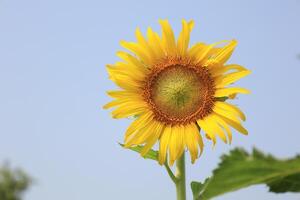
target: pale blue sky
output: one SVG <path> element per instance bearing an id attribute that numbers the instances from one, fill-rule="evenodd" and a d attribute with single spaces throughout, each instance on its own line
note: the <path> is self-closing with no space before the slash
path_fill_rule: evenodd
<path id="1" fill-rule="evenodd" d="M 116 87 L 108 79 L 104 65 L 118 60 L 114 53 L 121 48 L 118 42 L 123 39 L 134 40 L 134 30 L 138 25 L 144 32 L 149 25 L 159 32 L 158 19 L 168 17 L 177 34 L 181 27 L 181 18 L 194 19 L 196 24 L 192 36 L 192 42 L 200 41 L 211 42 L 235 38 L 240 42 L 230 62 L 242 64 L 253 71 L 252 75 L 239 82 L 239 85 L 252 89 L 252 95 L 242 96 L 234 102 L 244 110 L 248 118 L 245 124 L 251 134 L 246 137 L 235 132 L 232 146 L 224 145 L 220 140 L 214 150 L 207 140 L 205 152 L 195 165 L 187 164 L 188 180 L 202 179 L 210 174 L 211 170 L 217 165 L 219 155 L 228 151 L 236 146 L 243 146 L 248 150 L 255 146 L 280 157 L 288 157 L 300 152 L 299 112 L 300 60 L 296 57 L 300 52 L 300 0 L 259 0 L 243 1 L 233 0 L 163 1 L 155 0 L 151 1 L 131 0 L 124 1 L 68 0 L 18 0 L 0 0 L 0 122 L 0 162 L 8 158 L 14 166 L 21 166 L 36 179 L 35 184 L 27 194 L 25 200 L 111 200 L 128 199 L 132 200 L 175 199 L 174 188 L 163 168 L 151 161 L 141 159 L 137 154 L 124 150 L 118 146 L 117 142 L 122 141 L 124 131 L 131 120 L 115 120 L 110 118 L 109 112 L 101 109 L 102 105 L 109 101 L 104 91 Z M 300 198 L 299 194 L 275 195 L 267 192 L 266 186 L 256 186 L 217 198 L 224 200 L 240 199 L 247 200 L 257 199 L 266 200 L 295 200 Z"/>

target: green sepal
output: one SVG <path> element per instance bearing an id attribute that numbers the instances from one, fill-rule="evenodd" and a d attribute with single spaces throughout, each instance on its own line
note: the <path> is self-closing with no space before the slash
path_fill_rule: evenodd
<path id="1" fill-rule="evenodd" d="M 149 159 L 153 160 L 158 161 L 158 151 L 156 151 L 152 149 L 150 149 L 144 157 L 143 155 L 143 158 L 148 159 Z M 138 153 L 140 153 L 144 147 L 143 145 L 138 145 L 136 146 L 135 146 L 127 148 L 125 149 L 129 149 Z M 121 146 L 125 148 L 124 145 L 124 144 L 119 143 Z"/>

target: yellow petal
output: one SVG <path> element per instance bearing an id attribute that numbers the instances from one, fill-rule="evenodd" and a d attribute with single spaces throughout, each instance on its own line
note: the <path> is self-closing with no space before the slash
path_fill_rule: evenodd
<path id="1" fill-rule="evenodd" d="M 184 141 L 184 131 L 181 126 L 173 126 L 172 128 L 172 132 L 170 138 L 169 150 L 170 152 L 170 158 L 169 163 L 171 167 L 177 159 L 182 155 L 184 148 L 185 144 Z"/>
<path id="2" fill-rule="evenodd" d="M 192 163 L 194 163 L 196 159 L 197 159 L 199 154 L 198 147 L 201 142 L 199 138 L 200 138 L 199 130 L 197 128 L 195 124 L 189 124 L 184 126 L 184 133 L 185 143 L 190 153 Z M 201 152 L 203 147 L 203 146 L 200 145 L 200 146 Z"/>
<path id="3" fill-rule="evenodd" d="M 218 114 L 228 118 L 238 123 L 240 123 L 240 122 L 239 118 L 234 114 L 236 113 L 233 113 L 227 110 L 225 110 L 216 106 L 213 108 L 213 111 Z"/>
<path id="4" fill-rule="evenodd" d="M 225 88 L 217 89 L 214 95 L 216 97 L 224 97 L 234 94 L 238 93 L 245 94 L 249 94 L 250 92 L 249 90 L 242 88 L 234 87 L 236 88 Z"/>
<path id="5" fill-rule="evenodd" d="M 120 51 L 118 51 L 117 54 L 117 56 L 125 61 L 130 65 L 133 67 L 137 68 L 137 69 L 142 71 L 143 73 L 147 73 L 148 71 L 148 70 L 147 66 L 146 66 L 135 57 L 126 52 Z"/>
<path id="6" fill-rule="evenodd" d="M 221 115 L 217 115 L 220 117 L 228 124 L 232 127 L 238 131 L 243 134 L 248 135 L 248 132 L 241 124 L 234 121 L 230 119 L 228 119 L 228 118 Z"/>
<path id="7" fill-rule="evenodd" d="M 236 47 L 237 43 L 237 41 L 235 40 L 233 40 L 229 42 L 229 44 L 222 48 L 217 52 L 216 53 L 213 58 L 218 61 L 218 62 L 223 64 L 224 63 L 229 59 L 233 52 L 235 47 Z"/>
<path id="8" fill-rule="evenodd" d="M 201 134 L 200 135 L 200 131 L 196 125 L 192 126 L 192 127 L 194 135 L 194 138 L 195 136 L 197 142 L 200 149 L 200 155 L 202 154 L 204 145 Z"/>
<path id="9" fill-rule="evenodd" d="M 181 155 L 184 151 L 186 146 L 186 141 L 185 137 L 187 136 L 185 131 L 187 130 L 185 127 L 185 125 L 181 125 L 179 126 L 180 128 L 179 127 L 178 132 L 180 132 L 181 141 L 181 145 L 182 145 L 179 152 L 180 152 Z M 180 154 L 178 158 L 181 156 Z"/>
<path id="10" fill-rule="evenodd" d="M 210 45 L 209 45 L 205 47 L 202 51 L 198 51 L 200 52 L 196 55 L 196 62 L 199 63 L 203 63 L 210 57 L 210 53 L 215 45 L 218 45 L 215 43 Z"/>
<path id="11" fill-rule="evenodd" d="M 136 131 L 132 137 L 128 140 L 126 141 L 125 146 L 126 147 L 131 147 L 129 146 L 144 144 L 147 140 L 153 136 L 153 130 L 155 130 L 156 129 L 158 125 L 155 120 L 150 120 L 147 125 L 144 127 Z"/>
<path id="12" fill-rule="evenodd" d="M 205 126 L 203 128 L 205 132 L 207 132 L 207 133 L 211 133 L 211 135 L 217 134 L 224 141 L 224 143 L 227 143 L 227 139 L 225 134 L 224 131 L 221 129 L 220 126 L 217 124 L 217 122 L 214 120 L 214 118 L 212 118 L 212 115 L 208 116 L 207 117 L 201 120 L 199 120 L 196 122 L 201 121 L 199 122 L 199 126 L 202 128 L 202 126 Z M 200 126 L 200 123 L 202 126 Z"/>
<path id="13" fill-rule="evenodd" d="M 140 100 L 132 98 L 120 98 L 122 99 L 117 99 L 108 103 L 103 106 L 104 109 L 108 109 L 113 107 L 122 105 L 123 104 L 128 104 L 126 103 L 134 105 L 136 104 L 140 104 L 143 103 L 141 104 L 145 105 L 142 100 Z"/>
<path id="14" fill-rule="evenodd" d="M 238 116 L 244 121 L 245 121 L 246 117 L 244 113 L 237 107 L 226 102 L 215 102 L 215 106 L 232 113 Z"/>
<path id="15" fill-rule="evenodd" d="M 167 152 L 170 140 L 171 132 L 171 126 L 169 125 L 167 126 L 166 126 L 164 130 L 160 139 L 159 152 L 159 164 L 164 164 L 166 160 Z"/>
<path id="16" fill-rule="evenodd" d="M 227 133 L 229 141 L 229 144 L 231 144 L 232 138 L 232 133 L 229 126 L 227 124 L 222 118 L 217 115 L 213 115 L 212 117 L 216 120 L 218 124 L 224 128 Z"/>
<path id="17" fill-rule="evenodd" d="M 213 131 L 209 125 L 208 126 L 207 118 L 205 118 L 201 120 L 197 120 L 197 122 L 200 127 L 208 136 L 213 142 L 213 145 L 217 144 L 216 143 L 216 138 L 214 133 L 214 129 Z"/>
<path id="18" fill-rule="evenodd" d="M 162 45 L 167 55 L 174 56 L 176 56 L 176 46 L 175 37 L 172 29 L 168 21 L 169 20 L 159 20 L 160 26 L 161 24 L 162 32 Z"/>
<path id="19" fill-rule="evenodd" d="M 182 20 L 182 30 L 178 38 L 177 46 L 179 54 L 179 55 L 184 56 L 186 53 L 188 48 L 190 37 L 190 32 L 191 32 L 195 22 L 191 21 L 189 23 L 184 20 Z"/>
<path id="20" fill-rule="evenodd" d="M 115 98 L 129 98 L 140 99 L 141 97 L 140 93 L 136 93 L 131 91 L 123 91 L 125 90 L 121 91 L 122 90 L 118 91 L 107 91 L 107 93 L 110 97 Z"/>
<path id="21" fill-rule="evenodd" d="M 145 38 L 143 36 L 139 28 L 137 28 L 136 31 L 136 37 L 138 42 L 143 48 L 144 49 L 146 50 L 148 55 L 149 55 L 149 56 L 152 61 L 155 57 L 155 54 L 151 47 L 149 45 Z"/>
<path id="22" fill-rule="evenodd" d="M 148 139 L 148 141 L 146 141 L 146 145 L 143 148 L 141 152 L 141 155 L 144 157 L 156 142 L 157 142 L 161 135 L 163 130 L 164 126 L 162 123 L 158 122 L 157 122 L 158 124 L 156 129 L 154 129 L 152 134 L 151 138 Z"/>
<path id="23" fill-rule="evenodd" d="M 222 76 L 215 80 L 216 87 L 220 88 L 233 83 L 242 78 L 250 74 L 252 72 L 248 70 L 243 70 L 245 71 L 236 72 L 224 75 L 225 76 Z"/>
<path id="24" fill-rule="evenodd" d="M 147 35 L 149 42 L 150 47 L 152 48 L 156 58 L 158 60 L 164 56 L 164 51 L 161 45 L 161 40 L 158 34 L 152 31 L 153 30 L 149 27 L 147 31 Z"/>
<path id="25" fill-rule="evenodd" d="M 228 72 L 229 71 L 237 70 L 235 71 L 239 72 L 242 71 L 246 71 L 247 69 L 242 66 L 234 64 L 230 65 L 225 65 L 227 66 L 222 65 L 219 63 L 216 65 L 210 66 L 210 71 L 213 77 L 216 77 Z"/>
<path id="26" fill-rule="evenodd" d="M 140 45 L 136 43 L 132 42 L 121 41 L 120 44 L 120 45 L 126 49 L 127 49 L 132 52 L 139 57 L 142 62 L 148 66 L 151 66 L 151 57 L 147 51 L 146 49 L 145 49 Z"/>
<path id="27" fill-rule="evenodd" d="M 110 76 L 115 78 L 116 77 L 126 77 L 126 79 L 131 79 L 133 81 L 141 81 L 145 79 L 145 74 L 142 72 L 138 70 L 132 69 L 130 69 L 130 67 L 115 65 L 107 65 L 107 70 Z"/>
<path id="28" fill-rule="evenodd" d="M 130 125 L 127 129 L 125 135 L 124 142 L 126 143 L 132 136 L 136 131 L 144 127 L 150 122 L 152 121 L 153 117 L 153 115 L 151 111 L 146 111 L 142 114 L 132 123 Z"/>
<path id="29" fill-rule="evenodd" d="M 136 92 L 141 90 L 142 88 L 141 89 L 142 84 L 137 81 L 133 80 L 132 79 L 127 77 L 128 76 L 117 75 L 115 76 L 114 76 L 112 80 L 121 88 L 125 89 L 126 90 Z"/>
<path id="30" fill-rule="evenodd" d="M 190 56 L 194 61 L 194 59 L 196 60 L 197 55 L 204 51 L 207 47 L 207 46 L 209 46 L 204 43 L 197 43 L 191 47 L 188 51 L 189 58 Z"/>
<path id="31" fill-rule="evenodd" d="M 217 123 L 217 122 L 212 119 L 210 122 L 209 126 L 211 126 L 211 129 L 215 130 L 214 133 L 215 133 L 221 138 L 224 143 L 227 143 L 227 139 L 226 135 L 223 130 Z"/>
<path id="32" fill-rule="evenodd" d="M 141 79 L 145 78 L 146 73 L 144 67 L 142 68 L 133 64 L 124 62 L 117 62 L 113 65 L 106 65 L 111 67 L 110 68 L 114 69 L 119 72 L 122 71 L 121 73 L 125 74 L 132 77 L 138 76 L 139 79 Z"/>
<path id="33" fill-rule="evenodd" d="M 226 42 L 225 40 L 223 41 L 217 42 L 204 47 L 202 51 L 198 51 L 200 52 L 196 55 L 196 62 L 199 63 L 204 66 L 209 65 L 210 58 L 212 57 L 212 52 L 216 52 L 214 50 L 215 48 L 214 47 L 222 43 Z"/>
<path id="34" fill-rule="evenodd" d="M 142 114 L 143 113 L 144 113 L 147 108 L 147 105 L 142 103 L 136 104 L 138 103 L 123 103 L 125 104 L 120 104 L 117 109 L 113 110 L 112 113 L 113 118 L 115 118 L 117 119 L 129 117 Z"/>

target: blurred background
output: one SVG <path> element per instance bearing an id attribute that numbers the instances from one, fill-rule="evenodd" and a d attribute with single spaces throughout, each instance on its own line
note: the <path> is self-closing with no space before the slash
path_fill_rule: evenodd
<path id="1" fill-rule="evenodd" d="M 237 84 L 252 90 L 252 95 L 240 96 L 234 103 L 243 109 L 248 117 L 245 125 L 249 130 L 249 136 L 244 136 L 235 132 L 232 146 L 225 145 L 219 140 L 214 149 L 207 139 L 204 153 L 195 165 L 187 164 L 188 182 L 192 180 L 204 180 L 218 164 L 220 155 L 237 146 L 241 146 L 249 150 L 254 146 L 281 158 L 291 157 L 300 152 L 299 144 L 300 138 L 299 125 L 300 47 L 300 0 L 255 0 L 247 1 L 229 0 L 225 1 L 209 0 L 140 1 L 136 0 L 119 1 L 75 0 L 53 0 L 49 1 L 31 0 L 0 0 L 0 163 L 10 161 L 12 168 L 20 167 L 34 179 L 33 185 L 24 195 L 24 200 L 59 200 L 106 199 L 110 200 L 127 199 L 134 200 L 175 199 L 175 189 L 164 168 L 152 161 L 142 159 L 135 153 L 123 149 L 117 144 L 123 140 L 124 131 L 131 121 L 127 119 L 113 120 L 108 111 L 101 108 L 109 100 L 104 91 L 115 88 L 105 70 L 105 64 L 117 62 L 115 52 L 121 49 L 119 40 L 134 40 L 134 32 L 137 25 L 145 32 L 148 25 L 160 32 L 158 19 L 169 19 L 176 33 L 181 30 L 181 19 L 195 19 L 195 25 L 190 42 L 203 41 L 210 43 L 226 39 L 237 39 L 239 44 L 229 63 L 238 63 L 252 70 L 252 74 Z M 300 198 L 299 194 L 290 193 L 277 195 L 268 192 L 266 186 L 255 186 L 217 198 L 227 200 L 234 199 L 295 200 Z M 189 199 L 191 199 L 191 193 L 188 187 Z"/>

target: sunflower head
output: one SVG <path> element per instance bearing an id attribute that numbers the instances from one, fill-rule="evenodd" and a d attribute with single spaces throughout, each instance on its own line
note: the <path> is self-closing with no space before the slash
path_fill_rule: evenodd
<path id="1" fill-rule="evenodd" d="M 135 120 L 128 128 L 125 134 L 125 146 L 144 145 L 140 155 L 144 156 L 156 142 L 159 142 L 159 163 L 162 164 L 168 159 L 171 165 L 181 156 L 185 149 L 189 150 L 192 163 L 198 158 L 203 149 L 203 143 L 200 131 L 205 132 L 206 138 L 216 143 L 216 136 L 220 137 L 225 143 L 232 141 L 231 127 L 244 134 L 248 132 L 240 123 L 245 120 L 245 116 L 239 108 L 226 102 L 227 98 L 234 99 L 237 93 L 249 93 L 246 89 L 238 87 L 228 87 L 233 83 L 251 72 L 240 65 L 229 65 L 225 64 L 231 55 L 237 43 L 235 40 L 211 44 L 197 43 L 189 48 L 190 33 L 194 25 L 193 21 L 182 21 L 182 30 L 177 41 L 167 20 L 160 20 L 162 35 L 153 32 L 150 27 L 147 31 L 147 37 L 143 36 L 139 29 L 136 30 L 137 42 L 128 42 L 122 41 L 121 45 L 132 53 L 120 52 L 116 54 L 123 60 L 112 65 L 106 65 L 111 80 L 115 82 L 121 89 L 117 91 L 109 91 L 108 95 L 115 99 L 103 107 L 105 108 L 115 107 L 111 114 L 115 118 L 121 118 L 136 116 Z M 224 42 L 223 47 L 216 47 Z"/>

